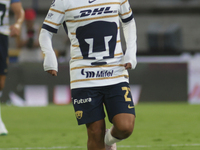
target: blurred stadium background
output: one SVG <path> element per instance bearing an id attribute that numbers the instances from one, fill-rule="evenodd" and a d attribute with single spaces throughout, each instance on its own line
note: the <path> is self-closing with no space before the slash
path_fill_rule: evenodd
<path id="1" fill-rule="evenodd" d="M 198 57 L 200 50 L 200 0 L 129 0 L 133 11 L 137 26 L 138 46 L 138 50 L 137 54 L 138 58 L 138 64 L 135 70 L 130 70 L 130 83 L 136 90 L 137 99 L 141 102 L 149 102 L 162 101 L 166 102 L 171 101 L 175 102 L 179 101 L 187 102 L 189 98 L 189 86 L 196 86 L 197 90 L 193 92 L 195 93 L 197 102 L 200 98 L 200 81 L 196 80 L 190 85 L 190 65 L 190 61 Z M 57 89 L 62 89 L 57 91 L 63 91 L 62 87 L 69 89 L 64 85 L 69 85 L 69 69 L 68 65 L 69 55 L 69 42 L 66 34 L 61 27 L 58 34 L 54 35 L 53 44 L 57 54 L 59 63 L 59 72 L 58 77 L 55 78 L 50 76 L 43 71 L 42 63 L 18 63 L 18 55 L 21 49 L 16 49 L 15 39 L 10 39 L 10 51 L 9 49 L 10 60 L 9 71 L 2 99 L 5 103 L 9 103 L 14 92 L 14 97 L 18 96 L 25 100 L 28 89 L 31 86 L 35 86 L 40 85 L 45 87 L 44 91 L 47 93 L 48 102 L 55 102 Z M 36 10 L 37 14 L 36 22 L 41 25 L 51 4 L 52 0 L 21 0 L 24 8 L 32 7 Z M 13 18 L 12 12 L 10 21 L 12 24 Z M 125 45 L 122 39 L 123 48 L 125 51 Z M 67 98 L 67 92 L 64 96 Z M 56 99 L 60 99 L 58 95 Z M 199 69 L 198 66 L 195 68 Z"/>

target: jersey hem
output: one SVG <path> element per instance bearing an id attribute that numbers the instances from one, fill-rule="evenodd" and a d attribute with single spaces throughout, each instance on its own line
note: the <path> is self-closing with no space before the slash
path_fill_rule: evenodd
<path id="1" fill-rule="evenodd" d="M 102 81 L 98 83 L 93 84 L 95 83 L 92 82 L 86 84 L 88 85 L 86 85 L 82 83 L 81 84 L 79 83 L 71 83 L 70 86 L 71 89 L 86 88 L 99 87 L 113 85 L 120 83 L 125 82 L 129 83 L 129 79 L 128 78 L 124 78 L 120 80 L 118 79 L 119 80 L 114 80 L 114 82 L 111 78 L 111 81 L 105 80 L 103 83 Z"/>

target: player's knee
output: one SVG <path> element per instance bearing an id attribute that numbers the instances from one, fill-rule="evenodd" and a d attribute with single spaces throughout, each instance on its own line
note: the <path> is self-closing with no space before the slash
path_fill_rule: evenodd
<path id="1" fill-rule="evenodd" d="M 121 134 L 123 139 L 127 138 L 131 135 L 133 131 L 133 127 L 131 126 L 124 126 L 121 130 Z"/>
<path id="2" fill-rule="evenodd" d="M 121 136 L 117 138 L 123 139 L 128 138 L 132 133 L 134 128 L 134 124 L 130 123 L 131 124 L 125 124 L 118 126 L 116 126 L 117 129 L 119 134 L 117 135 Z"/>
<path id="3" fill-rule="evenodd" d="M 134 117 L 131 115 L 120 114 L 114 118 L 113 121 L 114 127 L 115 127 L 114 131 L 116 134 L 117 138 L 122 139 L 124 139 L 128 137 L 132 134 L 134 127 L 135 117 Z"/>

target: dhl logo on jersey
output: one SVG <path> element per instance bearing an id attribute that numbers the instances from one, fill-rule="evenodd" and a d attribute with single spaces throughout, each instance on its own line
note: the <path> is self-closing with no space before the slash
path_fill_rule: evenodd
<path id="1" fill-rule="evenodd" d="M 117 10 L 111 10 L 110 11 L 111 7 L 100 7 L 102 8 L 97 8 L 84 10 L 80 11 L 80 14 L 82 14 L 74 17 L 75 18 L 80 18 L 84 17 L 97 15 L 106 14 L 113 13 L 117 13 Z"/>

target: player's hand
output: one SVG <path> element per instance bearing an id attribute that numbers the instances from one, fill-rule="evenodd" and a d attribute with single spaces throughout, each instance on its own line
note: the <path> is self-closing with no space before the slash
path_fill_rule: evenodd
<path id="1" fill-rule="evenodd" d="M 48 70 L 47 72 L 51 74 L 53 76 L 57 76 L 57 71 L 53 70 Z"/>
<path id="2" fill-rule="evenodd" d="M 132 67 L 131 63 L 128 63 L 124 64 L 125 69 L 131 69 Z"/>
<path id="3" fill-rule="evenodd" d="M 20 25 L 18 24 L 14 24 L 10 26 L 10 36 L 12 37 L 19 36 L 20 32 Z"/>

